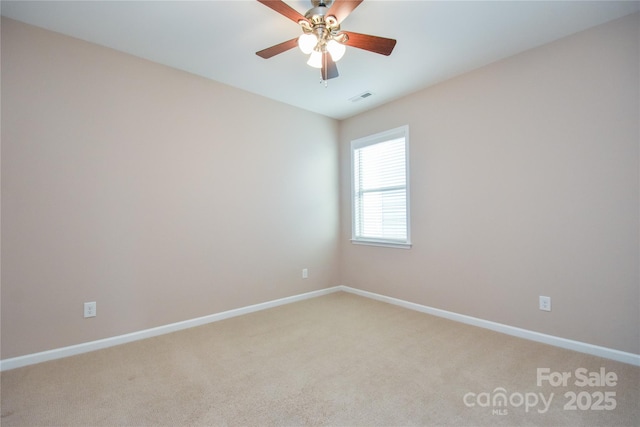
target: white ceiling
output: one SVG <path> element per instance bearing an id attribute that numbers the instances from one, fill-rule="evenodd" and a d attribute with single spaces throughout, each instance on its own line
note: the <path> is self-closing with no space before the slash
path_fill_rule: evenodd
<path id="1" fill-rule="evenodd" d="M 366 0 L 342 22 L 342 29 L 396 39 L 398 43 L 393 53 L 388 57 L 349 47 L 344 58 L 337 63 L 341 77 L 330 80 L 327 88 L 320 84 L 320 72 L 306 65 L 306 56 L 296 48 L 266 60 L 255 55 L 256 51 L 298 36 L 301 32 L 298 25 L 254 0 L 210 1 L 4 1 L 0 3 L 2 15 L 144 58 L 337 119 L 343 119 L 428 86 L 503 58 L 640 10 L 640 1 L 438 1 Z M 309 0 L 285 0 L 302 15 L 312 6 Z M 354 103 L 349 99 L 369 90 L 374 95 Z"/>

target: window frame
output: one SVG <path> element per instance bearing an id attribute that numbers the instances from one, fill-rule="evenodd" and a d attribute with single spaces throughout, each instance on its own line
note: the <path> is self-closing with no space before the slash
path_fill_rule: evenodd
<path id="1" fill-rule="evenodd" d="M 409 249 L 412 247 L 411 239 L 410 210 L 410 165 L 409 142 L 409 126 L 405 125 L 399 127 L 360 138 L 351 141 L 350 155 L 351 191 L 351 221 L 352 225 L 351 242 L 355 244 L 387 247 Z M 356 236 L 356 194 L 355 171 L 355 151 L 361 148 L 392 140 L 404 137 L 405 151 L 405 180 L 406 210 L 406 241 L 389 240 L 380 238 L 362 237 Z"/>

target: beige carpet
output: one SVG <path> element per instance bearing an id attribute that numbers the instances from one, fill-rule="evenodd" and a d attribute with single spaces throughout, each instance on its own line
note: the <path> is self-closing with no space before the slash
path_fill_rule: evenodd
<path id="1" fill-rule="evenodd" d="M 499 334 L 345 293 L 337 293 L 146 340 L 6 372 L 1 375 L 1 426 L 72 425 L 194 426 L 199 425 L 346 425 L 351 426 L 396 425 L 514 425 L 631 426 L 640 424 L 640 368 Z M 613 372 L 618 378 L 615 386 L 575 386 L 577 368 L 593 372 Z M 549 368 L 551 372 L 571 372 L 567 386 L 537 385 L 536 368 Z M 492 400 L 503 389 L 508 401 Z M 570 393 L 575 393 L 577 400 L 572 405 Z"/>

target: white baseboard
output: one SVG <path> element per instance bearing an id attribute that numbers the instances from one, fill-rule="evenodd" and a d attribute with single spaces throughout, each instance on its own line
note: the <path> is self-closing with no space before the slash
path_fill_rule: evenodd
<path id="1" fill-rule="evenodd" d="M 299 301 L 339 291 L 340 287 L 334 287 L 319 290 L 235 309 L 184 321 L 122 335 L 75 345 L 12 358 L 0 360 L 0 371 L 3 371 L 89 352 L 135 341 L 169 333 L 214 322 Z"/>
<path id="2" fill-rule="evenodd" d="M 175 323 L 118 336 L 32 354 L 21 356 L 0 361 L 0 371 L 4 371 L 47 361 L 63 358 L 148 338 L 210 323 L 303 300 L 329 294 L 338 291 L 343 291 L 432 315 L 514 336 L 559 347 L 618 361 L 640 367 L 640 355 L 540 333 L 431 307 L 341 285 L 284 298 Z"/>
<path id="3" fill-rule="evenodd" d="M 515 327 L 477 318 L 410 302 L 374 293 L 353 288 L 346 286 L 338 286 L 339 290 L 381 301 L 428 314 L 487 329 L 513 336 L 558 347 L 609 359 L 637 366 L 640 366 L 640 355 L 621 351 L 609 348 L 563 338 Z"/>

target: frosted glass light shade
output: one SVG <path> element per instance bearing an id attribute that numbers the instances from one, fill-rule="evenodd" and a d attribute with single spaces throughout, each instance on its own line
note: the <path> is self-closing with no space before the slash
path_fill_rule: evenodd
<path id="1" fill-rule="evenodd" d="M 329 53 L 330 53 L 333 60 L 335 62 L 339 61 L 343 56 L 346 50 L 346 46 L 334 40 L 330 40 L 327 44 L 327 49 Z"/>
<path id="2" fill-rule="evenodd" d="M 308 61 L 307 62 L 308 65 L 315 68 L 322 68 L 322 54 L 320 51 L 314 50 L 311 54 Z"/>
<path id="3" fill-rule="evenodd" d="M 318 41 L 315 35 L 310 33 L 306 33 L 301 35 L 298 39 L 298 45 L 302 52 L 306 54 L 311 53 L 317 44 Z"/>

